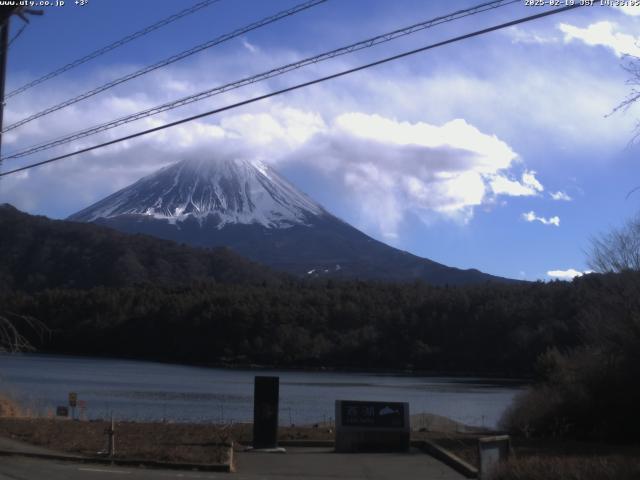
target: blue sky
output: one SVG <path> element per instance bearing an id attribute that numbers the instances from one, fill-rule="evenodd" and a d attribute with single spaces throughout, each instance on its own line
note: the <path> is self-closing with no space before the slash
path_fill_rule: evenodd
<path id="1" fill-rule="evenodd" d="M 637 211 L 640 194 L 625 197 L 638 184 L 638 145 L 630 144 L 640 110 L 606 115 L 629 94 L 628 74 L 621 68 L 625 54 L 640 55 L 640 10 L 597 6 L 581 8 L 426 52 L 409 58 L 152 135 L 0 180 L 0 199 L 28 212 L 61 219 L 164 165 L 189 157 L 237 155 L 266 161 L 330 211 L 374 237 L 392 245 L 451 266 L 477 269 L 503 276 L 530 279 L 570 278 L 573 273 L 588 270 L 586 255 L 591 237 L 622 223 Z M 240 37 L 5 134 L 4 153 L 376 35 L 477 4 L 465 1 L 330 0 L 321 5 Z M 223 0 L 7 101 L 5 125 L 151 63 L 302 2 L 284 0 Z M 45 7 L 45 16 L 36 17 L 10 48 L 7 91 L 196 2 L 172 0 L 91 0 L 84 6 Z M 77 142 L 86 146 L 227 104 L 515 18 L 543 11 L 545 7 L 526 7 L 523 2 L 473 16 L 171 111 Z M 69 145 L 21 160 L 7 160 L 3 170 L 67 151 Z M 13 20 L 13 33 L 21 20 Z"/>

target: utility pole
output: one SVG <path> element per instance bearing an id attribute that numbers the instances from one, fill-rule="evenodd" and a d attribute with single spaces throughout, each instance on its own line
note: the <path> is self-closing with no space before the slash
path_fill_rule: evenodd
<path id="1" fill-rule="evenodd" d="M 5 85 L 7 62 L 9 42 L 9 38 L 10 22 L 11 16 L 15 14 L 19 16 L 25 23 L 30 23 L 26 15 L 43 15 L 44 11 L 21 7 L 5 7 L 0 10 L 0 21 L 2 22 L 0 28 L 0 171 L 2 166 L 2 162 L 1 158 L 2 152 L 2 140 L 3 118 L 5 102 Z"/>
<path id="2" fill-rule="evenodd" d="M 10 17 L 7 17 L 0 29 L 0 108 L 0 158 L 2 153 L 2 140 L 3 118 L 5 99 L 5 84 L 9 39 L 8 41 L 10 22 Z M 2 165 L 0 160 L 0 169 Z"/>

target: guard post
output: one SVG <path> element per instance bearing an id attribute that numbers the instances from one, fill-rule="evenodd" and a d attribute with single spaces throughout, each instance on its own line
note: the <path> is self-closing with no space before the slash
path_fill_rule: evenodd
<path id="1" fill-rule="evenodd" d="M 77 393 L 75 392 L 69 392 L 68 397 L 69 408 L 70 406 L 71 408 L 71 418 L 74 419 L 76 418 L 75 411 L 77 404 Z"/>
<path id="2" fill-rule="evenodd" d="M 510 454 L 511 447 L 509 435 L 501 435 L 499 436 L 485 437 L 478 439 L 479 469 L 479 480 L 486 480 L 490 478 L 492 473 L 499 464 L 507 460 Z"/>
<path id="3" fill-rule="evenodd" d="M 253 449 L 277 449 L 278 422 L 279 396 L 279 377 L 261 376 L 256 376 L 254 380 L 254 407 L 253 430 Z"/>

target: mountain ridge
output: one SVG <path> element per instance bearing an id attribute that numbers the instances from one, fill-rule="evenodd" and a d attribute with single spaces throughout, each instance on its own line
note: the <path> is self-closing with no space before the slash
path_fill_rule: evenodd
<path id="1" fill-rule="evenodd" d="M 0 258 L 0 290 L 14 290 L 37 291 L 49 288 L 64 288 L 85 289 L 97 287 L 127 287 L 142 284 L 148 284 L 168 286 L 189 285 L 193 282 L 259 284 L 266 282 L 280 282 L 283 276 L 243 258 L 229 249 L 222 248 L 205 250 L 143 235 L 130 235 L 92 223 L 81 223 L 50 219 L 46 217 L 29 215 L 8 204 L 1 204 L 0 209 L 0 248 L 4 254 Z"/>
<path id="2" fill-rule="evenodd" d="M 212 247 L 227 246 L 242 256 L 281 271 L 301 277 L 328 277 L 384 281 L 405 281 L 422 280 L 434 285 L 480 283 L 488 281 L 508 282 L 512 280 L 487 274 L 475 269 L 457 269 L 392 247 L 372 238 L 331 214 L 263 163 L 236 159 L 226 159 L 217 161 L 197 160 L 182 161 L 159 170 L 69 217 L 73 221 L 89 221 L 129 233 L 141 233 L 198 247 Z"/>

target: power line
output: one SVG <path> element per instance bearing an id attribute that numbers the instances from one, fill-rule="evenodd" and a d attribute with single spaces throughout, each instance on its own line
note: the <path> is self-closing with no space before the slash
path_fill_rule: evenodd
<path id="1" fill-rule="evenodd" d="M 24 85 L 10 92 L 6 95 L 6 99 L 10 98 L 59 75 L 83 64 L 130 42 L 150 33 L 179 19 L 194 13 L 221 0 L 204 0 L 192 6 L 157 22 L 136 32 L 88 54 Z"/>
<path id="2" fill-rule="evenodd" d="M 370 68 L 432 49 L 495 31 L 584 6 L 580 4 L 574 4 L 514 20 L 435 43 L 373 62 L 289 87 L 266 94 L 192 116 L 160 126 L 139 132 L 116 139 L 28 165 L 5 172 L 0 173 L 0 177 L 16 173 L 91 151 L 149 134 L 188 122 L 253 103 L 279 95 Z"/>
<path id="3" fill-rule="evenodd" d="M 126 124 L 153 115 L 174 109 L 186 105 L 251 84 L 266 80 L 312 64 L 318 63 L 396 39 L 425 29 L 497 8 L 520 2 L 520 0 L 496 0 L 421 22 L 354 43 L 350 45 L 326 52 L 233 82 L 197 93 L 192 95 L 98 125 L 49 141 L 31 146 L 8 155 L 0 160 L 19 158 L 58 146 Z"/>
<path id="4" fill-rule="evenodd" d="M 204 43 L 196 46 L 172 56 L 95 88 L 70 99 L 41 111 L 14 123 L 4 128 L 1 132 L 5 133 L 32 121 L 91 97 L 116 86 L 186 58 L 207 49 L 242 35 L 248 32 L 278 21 L 282 19 L 296 14 L 300 12 L 325 2 L 328 0 L 310 0 L 308 1 L 260 20 Z"/>
<path id="5" fill-rule="evenodd" d="M 25 22 L 21 27 L 8 42 L 8 46 L 10 46 L 12 45 L 14 41 L 16 41 L 18 37 L 22 34 L 28 25 L 29 24 Z"/>

